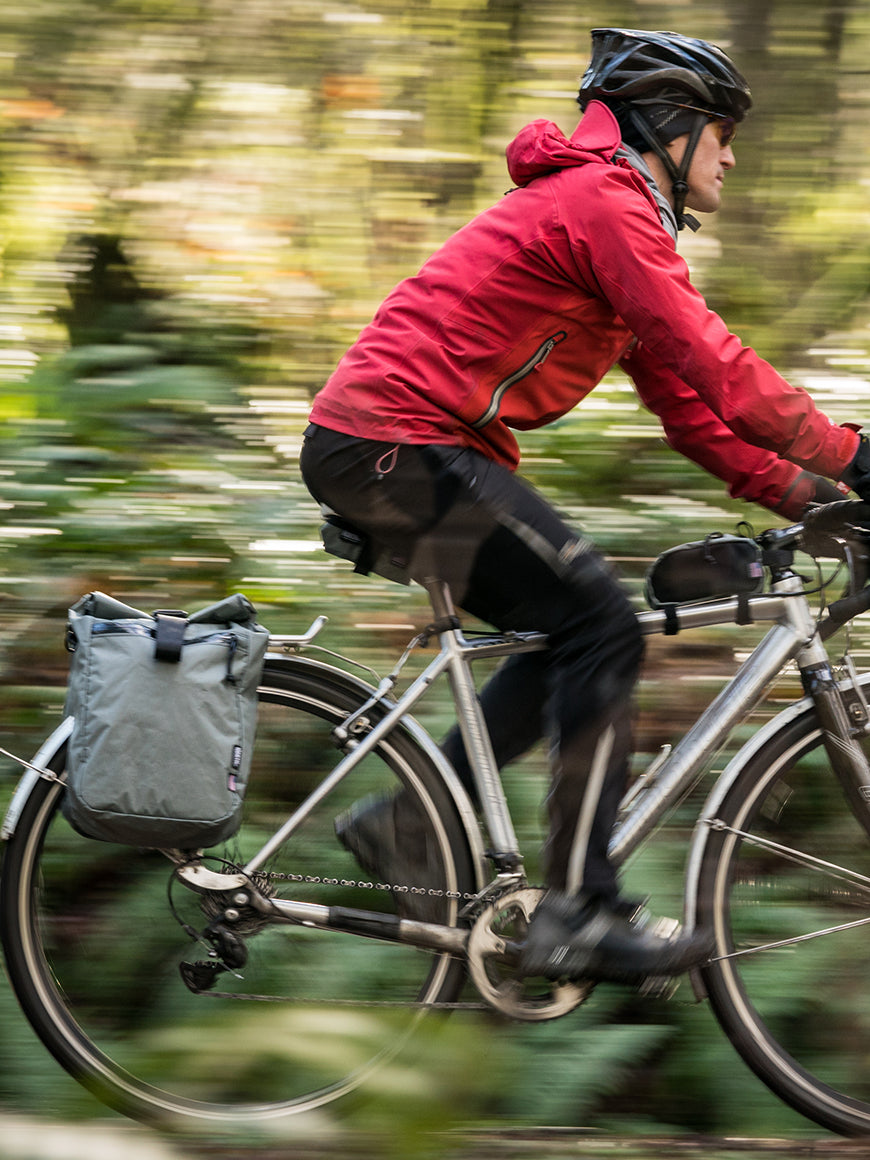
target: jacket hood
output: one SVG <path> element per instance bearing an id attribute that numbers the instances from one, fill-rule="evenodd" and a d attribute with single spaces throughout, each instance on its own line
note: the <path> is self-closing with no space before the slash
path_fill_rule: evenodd
<path id="1" fill-rule="evenodd" d="M 567 138 L 554 122 L 541 119 L 528 124 L 508 146 L 506 152 L 509 173 L 516 186 L 524 186 L 539 177 L 564 169 L 592 162 L 626 164 L 638 172 L 644 180 L 650 198 L 658 210 L 662 224 L 676 242 L 679 230 L 673 209 L 658 187 L 650 171 L 640 154 L 622 143 L 619 125 L 610 109 L 601 102 L 591 101 L 571 138 Z"/>
<path id="2" fill-rule="evenodd" d="M 508 146 L 506 152 L 509 174 L 516 185 L 524 186 L 536 178 L 555 171 L 592 162 L 610 162 L 621 144 L 621 133 L 616 119 L 608 108 L 600 102 L 594 101 L 589 104 L 578 126 L 570 138 L 566 137 L 554 122 L 546 120 L 537 120 L 526 126 Z"/>

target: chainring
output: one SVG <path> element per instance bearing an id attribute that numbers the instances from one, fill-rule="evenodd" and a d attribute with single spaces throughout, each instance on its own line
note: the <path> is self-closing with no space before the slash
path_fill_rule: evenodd
<path id="1" fill-rule="evenodd" d="M 568 1014 L 587 998 L 593 987 L 592 983 L 552 982 L 542 979 L 526 979 L 519 974 L 518 961 L 531 916 L 546 892 L 541 888 L 522 887 L 508 890 L 494 899 L 480 914 L 472 927 L 467 944 L 468 967 L 471 978 L 481 996 L 493 1007 L 511 1019 L 533 1022 L 549 1020 Z"/>

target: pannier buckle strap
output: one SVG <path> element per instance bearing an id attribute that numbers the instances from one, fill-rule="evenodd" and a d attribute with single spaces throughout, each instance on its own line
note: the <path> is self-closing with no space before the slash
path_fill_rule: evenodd
<path id="1" fill-rule="evenodd" d="M 185 632 L 188 623 L 187 612 L 174 610 L 161 610 L 154 613 L 155 623 L 155 660 L 178 664 L 181 658 Z"/>

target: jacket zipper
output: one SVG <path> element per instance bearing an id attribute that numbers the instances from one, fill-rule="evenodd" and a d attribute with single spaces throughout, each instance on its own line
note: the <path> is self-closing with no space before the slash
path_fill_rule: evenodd
<path id="1" fill-rule="evenodd" d="M 567 337 L 567 332 L 560 331 L 545 340 L 539 348 L 529 357 L 524 364 L 499 383 L 492 395 L 489 405 L 481 417 L 472 424 L 472 428 L 479 429 L 487 425 L 497 416 L 502 399 L 508 390 L 543 364 L 556 346 Z"/>

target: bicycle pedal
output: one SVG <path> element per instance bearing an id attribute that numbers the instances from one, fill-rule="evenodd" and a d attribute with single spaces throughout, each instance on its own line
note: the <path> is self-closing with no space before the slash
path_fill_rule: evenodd
<path id="1" fill-rule="evenodd" d="M 667 940 L 671 940 L 677 938 L 680 934 L 682 930 L 682 924 L 676 919 L 664 917 L 658 917 L 651 922 L 646 929 L 654 936 Z"/>
<path id="2" fill-rule="evenodd" d="M 661 1000 L 669 1000 L 674 996 L 679 986 L 679 978 L 663 976 L 650 976 L 637 987 L 637 993 L 645 998 Z"/>
<path id="3" fill-rule="evenodd" d="M 668 976 L 650 976 L 641 983 L 637 989 L 638 993 L 646 998 L 666 1000 L 672 998 L 679 986 L 679 978 Z M 669 940 L 678 937 L 682 929 L 682 924 L 676 919 L 664 917 L 658 917 L 649 924 L 648 929 L 650 933 L 660 938 Z"/>

